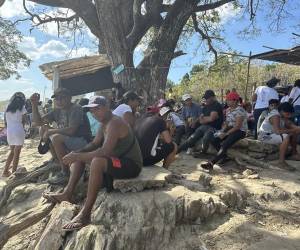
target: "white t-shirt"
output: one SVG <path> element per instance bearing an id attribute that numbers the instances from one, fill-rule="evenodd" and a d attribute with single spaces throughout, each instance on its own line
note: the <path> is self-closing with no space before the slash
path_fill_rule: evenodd
<path id="1" fill-rule="evenodd" d="M 185 124 L 179 117 L 178 115 L 172 112 L 171 114 L 170 112 L 170 117 L 176 127 L 181 126 Z"/>
<path id="2" fill-rule="evenodd" d="M 127 112 L 133 113 L 132 112 L 132 110 L 130 106 L 126 104 L 122 104 L 120 105 L 112 112 L 113 114 L 122 118 L 123 118 L 123 115 Z"/>
<path id="3" fill-rule="evenodd" d="M 255 90 L 255 94 L 257 95 L 256 105 L 255 103 L 255 109 L 259 109 L 266 108 L 269 106 L 269 100 L 274 99 L 275 99 L 279 100 L 279 96 L 276 90 L 267 86 L 260 86 Z"/>
<path id="4" fill-rule="evenodd" d="M 289 102 L 289 95 L 286 95 L 282 97 L 280 101 L 280 103 Z"/>
<path id="5" fill-rule="evenodd" d="M 289 98 L 293 99 L 293 102 L 300 94 L 300 88 L 296 86 L 297 87 L 293 87 L 289 96 Z M 300 105 L 300 96 L 293 104 L 293 106 L 296 106 Z"/>
<path id="6" fill-rule="evenodd" d="M 25 134 L 24 128 L 22 122 L 22 118 L 25 113 L 26 115 L 26 112 L 25 105 L 22 110 L 18 110 L 14 113 L 8 112 L 5 113 L 5 117 L 7 124 L 7 140 L 9 145 L 22 145 L 24 144 Z"/>

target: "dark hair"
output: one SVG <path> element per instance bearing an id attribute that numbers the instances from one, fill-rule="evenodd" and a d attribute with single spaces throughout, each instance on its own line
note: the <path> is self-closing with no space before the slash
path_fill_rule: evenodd
<path id="1" fill-rule="evenodd" d="M 18 109 L 20 112 L 23 108 L 25 104 L 25 100 L 24 96 L 25 97 L 23 93 L 22 93 L 23 95 L 18 94 L 22 92 L 17 92 L 16 94 L 14 94 L 10 101 L 10 102 L 7 107 L 6 112 L 8 112 L 15 113 Z"/>
<path id="2" fill-rule="evenodd" d="M 281 112 L 281 111 L 290 113 L 294 113 L 294 109 L 293 105 L 287 102 L 283 102 L 285 103 L 281 103 L 278 108 L 278 111 Z"/>
<path id="3" fill-rule="evenodd" d="M 82 98 L 82 100 L 81 98 L 78 104 L 81 106 L 88 105 L 89 101 L 90 100 L 86 98 Z"/>
<path id="4" fill-rule="evenodd" d="M 271 79 L 266 82 L 266 84 L 268 87 L 273 88 L 277 85 L 278 81 L 279 83 L 280 81 L 281 80 L 275 77 L 272 77 Z"/>
<path id="5" fill-rule="evenodd" d="M 296 86 L 300 88 L 300 79 L 297 79 L 294 84 L 294 86 Z"/>
<path id="6" fill-rule="evenodd" d="M 280 103 L 278 99 L 270 99 L 269 101 L 269 105 L 276 104 L 278 105 Z"/>

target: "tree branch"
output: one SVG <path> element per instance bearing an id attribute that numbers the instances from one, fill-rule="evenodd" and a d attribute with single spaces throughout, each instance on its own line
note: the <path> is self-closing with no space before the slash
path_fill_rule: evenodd
<path id="1" fill-rule="evenodd" d="M 199 33 L 203 40 L 207 40 L 207 43 L 209 48 L 209 52 L 213 52 L 215 57 L 215 61 L 217 62 L 217 52 L 215 48 L 214 48 L 212 44 L 212 40 L 210 36 L 209 36 L 207 31 L 206 30 L 204 31 L 199 28 L 199 23 L 198 25 L 197 17 L 195 13 L 192 14 L 192 19 L 195 31 Z"/>
<path id="2" fill-rule="evenodd" d="M 218 8 L 219 7 L 227 3 L 235 1 L 236 0 L 221 0 L 213 3 L 205 4 L 197 6 L 197 7 L 195 11 L 196 12 L 200 12 L 209 10 Z"/>
<path id="3" fill-rule="evenodd" d="M 126 37 L 128 45 L 128 46 L 132 52 L 134 49 L 149 29 L 150 27 L 154 25 L 154 26 L 159 27 L 162 22 L 162 19 L 160 15 L 161 10 L 162 6 L 162 0 L 158 0 L 148 1 L 145 4 L 145 8 L 146 12 L 144 16 L 141 12 L 141 9 L 142 5 L 145 1 L 143 0 L 134 0 L 133 9 L 133 22 L 134 20 L 133 26 L 131 31 Z"/>

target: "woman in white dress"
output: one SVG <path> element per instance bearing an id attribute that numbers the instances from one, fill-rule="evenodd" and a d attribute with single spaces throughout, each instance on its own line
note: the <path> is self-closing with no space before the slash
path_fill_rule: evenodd
<path id="1" fill-rule="evenodd" d="M 25 138 L 24 121 L 26 112 L 25 105 L 25 97 L 23 93 L 17 91 L 12 97 L 7 107 L 5 114 L 5 119 L 7 130 L 7 140 L 10 147 L 10 152 L 7 159 L 2 175 L 4 177 L 8 177 L 11 173 L 9 170 L 12 162 L 12 172 L 15 172 L 17 168 L 19 162 L 19 158 L 22 146 L 23 146 Z"/>

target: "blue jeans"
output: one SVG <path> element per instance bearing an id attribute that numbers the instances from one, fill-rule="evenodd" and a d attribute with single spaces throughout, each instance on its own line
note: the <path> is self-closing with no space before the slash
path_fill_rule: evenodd
<path id="1" fill-rule="evenodd" d="M 294 105 L 295 117 L 295 124 L 298 126 L 300 126 L 300 105 L 296 105 L 295 107 Z"/>

